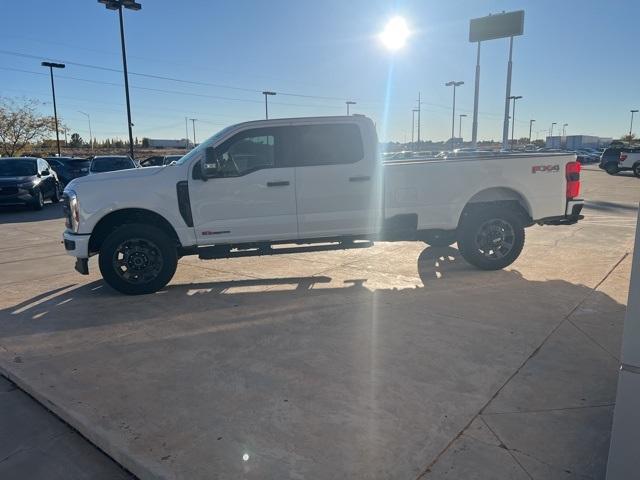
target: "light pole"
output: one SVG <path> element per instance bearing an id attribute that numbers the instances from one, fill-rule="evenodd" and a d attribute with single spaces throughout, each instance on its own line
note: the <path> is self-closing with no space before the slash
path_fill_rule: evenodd
<path id="1" fill-rule="evenodd" d="M 553 135 L 553 131 L 554 127 L 557 123 L 558 122 L 554 122 L 551 124 L 550 131 L 550 135 L 548 136 L 552 137 Z"/>
<path id="2" fill-rule="evenodd" d="M 195 123 L 197 119 L 195 118 L 191 118 L 193 131 L 193 136 L 194 148 L 196 145 L 196 138 Z"/>
<path id="3" fill-rule="evenodd" d="M 61 154 L 58 123 L 56 103 L 55 90 L 53 74 L 53 68 L 65 68 L 65 64 L 48 62 L 41 62 L 41 66 L 48 67 L 50 71 L 50 75 L 52 91 L 54 112 L 54 117 L 56 133 L 57 148 L 58 156 L 62 155 Z"/>
<path id="4" fill-rule="evenodd" d="M 562 135 L 562 137 L 564 137 L 566 133 L 566 128 L 568 125 L 568 123 L 564 123 L 566 124 L 563 124 Z"/>
<path id="5" fill-rule="evenodd" d="M 531 140 L 532 128 L 533 123 L 537 120 L 534 119 L 531 119 L 529 123 L 530 124 L 529 129 L 529 144 L 531 144 Z"/>
<path id="6" fill-rule="evenodd" d="M 275 96 L 276 94 L 276 92 L 270 91 L 263 91 L 262 94 L 264 95 L 265 99 L 265 119 L 269 120 L 268 119 L 268 96 Z"/>
<path id="7" fill-rule="evenodd" d="M 451 143 L 452 143 L 451 147 L 452 151 L 454 149 L 455 127 L 455 114 L 456 92 L 456 88 L 464 84 L 464 81 L 450 81 L 446 83 L 445 82 L 445 86 L 453 86 L 453 107 L 452 116 L 451 139 Z"/>
<path id="8" fill-rule="evenodd" d="M 189 150 L 189 146 L 188 144 L 189 140 L 188 127 L 188 117 L 185 117 L 185 150 Z M 195 148 L 195 145 L 194 146 Z"/>
<path id="9" fill-rule="evenodd" d="M 350 114 L 350 105 L 354 105 L 357 103 L 354 101 L 347 101 L 345 102 L 346 106 L 347 116 L 351 115 Z"/>
<path id="10" fill-rule="evenodd" d="M 417 119 L 417 143 L 420 144 L 421 134 L 421 94 L 419 91 L 418 95 L 418 99 L 417 102 L 418 106 L 417 111 L 418 114 Z"/>
<path id="11" fill-rule="evenodd" d="M 629 135 L 629 143 L 631 143 L 632 137 L 631 139 L 633 127 L 633 122 L 634 114 L 637 113 L 638 113 L 638 109 L 632 109 L 631 111 L 630 109 L 631 117 Z"/>
<path id="12" fill-rule="evenodd" d="M 103 3 L 108 10 L 117 10 L 119 14 L 119 20 L 123 65 L 127 114 L 129 141 L 130 158 L 134 159 L 133 141 L 131 112 L 128 79 L 128 75 L 126 55 L 124 30 L 123 19 L 123 7 L 130 10 L 137 11 L 141 9 L 141 4 L 136 2 L 133 0 L 98 0 L 98 3 Z"/>
<path id="13" fill-rule="evenodd" d="M 92 138 L 92 131 L 91 126 L 90 115 L 89 114 L 82 111 L 77 111 L 87 117 L 88 121 L 89 131 L 89 142 L 91 147 L 92 153 L 94 149 Z"/>
<path id="14" fill-rule="evenodd" d="M 467 115 L 465 114 L 460 114 L 459 117 L 459 132 L 458 139 L 459 137 L 462 141 L 461 129 L 462 125 L 462 118 L 467 117 Z"/>
<path id="15" fill-rule="evenodd" d="M 510 96 L 509 99 L 513 101 L 512 113 L 511 118 L 512 125 L 511 140 L 511 148 L 509 149 L 513 149 L 514 143 L 514 138 L 515 116 L 515 111 L 516 101 L 524 97 L 520 96 Z"/>

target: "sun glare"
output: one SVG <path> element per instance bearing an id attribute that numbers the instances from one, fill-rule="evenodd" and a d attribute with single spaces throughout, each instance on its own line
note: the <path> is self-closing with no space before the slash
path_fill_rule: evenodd
<path id="1" fill-rule="evenodd" d="M 387 49 L 394 51 L 403 47 L 406 43 L 406 41 L 410 33 L 408 26 L 404 18 L 400 17 L 393 17 L 386 25 L 384 30 L 380 35 L 380 40 Z"/>

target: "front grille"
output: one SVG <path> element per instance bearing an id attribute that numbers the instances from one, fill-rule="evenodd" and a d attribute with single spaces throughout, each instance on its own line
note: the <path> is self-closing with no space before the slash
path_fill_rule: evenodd
<path id="1" fill-rule="evenodd" d="M 69 198 L 67 194 L 63 194 L 62 201 L 62 206 L 65 219 L 65 226 L 70 229 L 72 228 L 71 215 L 70 205 Z"/>
<path id="2" fill-rule="evenodd" d="M 16 195 L 18 192 L 18 188 L 16 187 L 0 187 L 0 195 Z"/>

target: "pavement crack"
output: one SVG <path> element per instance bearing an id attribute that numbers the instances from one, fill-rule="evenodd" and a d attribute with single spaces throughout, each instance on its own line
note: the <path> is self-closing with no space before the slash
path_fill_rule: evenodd
<path id="1" fill-rule="evenodd" d="M 514 461 L 530 479 L 530 480 L 534 480 L 533 476 L 531 475 L 517 458 L 514 454 L 515 450 L 509 448 L 506 444 L 500 437 L 495 430 L 491 428 L 491 427 L 485 419 L 480 414 L 479 418 L 482 422 L 498 441 L 501 449 L 502 447 L 507 451 Z"/>
<path id="2" fill-rule="evenodd" d="M 595 408 L 599 408 L 615 406 L 615 402 L 610 402 L 610 403 L 591 405 L 568 407 L 530 410 L 514 411 L 498 412 L 482 413 L 483 416 L 508 415 L 513 414 L 521 414 L 542 413 L 553 412 L 566 411 L 586 409 Z"/>

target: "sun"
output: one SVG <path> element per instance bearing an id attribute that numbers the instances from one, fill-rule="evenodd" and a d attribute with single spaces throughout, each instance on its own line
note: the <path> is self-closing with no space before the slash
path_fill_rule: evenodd
<path id="1" fill-rule="evenodd" d="M 406 41 L 410 34 L 408 26 L 404 18 L 397 16 L 390 19 L 386 25 L 384 30 L 380 35 L 380 40 L 387 49 L 394 51 L 403 47 L 406 43 Z"/>

